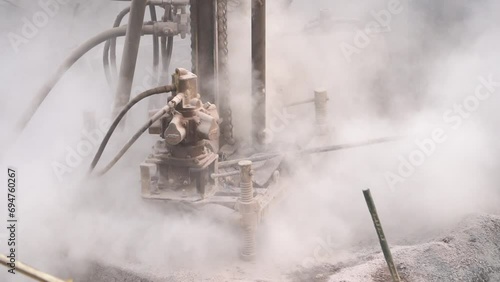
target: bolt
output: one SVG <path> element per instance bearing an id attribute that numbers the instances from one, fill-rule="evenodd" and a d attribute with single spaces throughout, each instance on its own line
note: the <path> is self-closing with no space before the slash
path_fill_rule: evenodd
<path id="1" fill-rule="evenodd" d="M 255 222 L 256 213 L 250 209 L 254 201 L 253 192 L 253 185 L 252 181 L 253 175 L 252 166 L 252 162 L 245 160 L 238 163 L 240 167 L 240 186 L 241 190 L 240 199 L 240 212 L 242 216 L 243 234 L 243 246 L 241 254 L 241 258 L 246 261 L 250 261 L 254 259 L 255 255 L 255 238 L 256 220 Z"/>
<path id="2" fill-rule="evenodd" d="M 252 162 L 250 161 L 241 161 L 237 164 L 240 166 L 240 174 L 241 178 L 240 182 L 241 192 L 241 201 L 245 203 L 249 203 L 252 202 L 253 198 L 253 190 L 252 177 L 253 173 L 252 168 Z"/>

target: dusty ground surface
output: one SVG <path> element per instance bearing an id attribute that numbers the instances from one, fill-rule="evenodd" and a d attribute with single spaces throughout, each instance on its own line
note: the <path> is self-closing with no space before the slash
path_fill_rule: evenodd
<path id="1" fill-rule="evenodd" d="M 438 282 L 451 281 L 466 281 L 477 282 L 500 281 L 500 217 L 492 215 L 474 215 L 466 218 L 456 227 L 430 242 L 413 246 L 398 246 L 392 248 L 393 255 L 402 280 L 415 282 L 434 281 Z M 317 281 L 346 282 L 369 281 L 378 282 L 391 281 L 383 256 L 381 252 L 372 254 L 361 254 L 358 260 L 335 265 L 325 265 L 299 272 L 291 277 L 293 281 Z"/>
<path id="2" fill-rule="evenodd" d="M 401 277 L 403 281 L 422 282 L 468 281 L 475 282 L 487 282 L 500 281 L 500 216 L 490 215 L 471 215 L 464 219 L 458 226 L 429 242 L 411 246 L 396 246 L 392 248 L 394 258 Z M 262 278 L 251 277 L 245 267 L 252 268 L 251 264 L 240 264 L 229 266 L 217 274 L 209 275 L 200 271 L 179 271 L 175 273 L 164 273 L 160 270 L 149 269 L 143 266 L 133 265 L 114 267 L 95 264 L 90 270 L 86 277 L 81 277 L 79 281 L 180 281 L 309 281 L 350 282 L 368 281 L 379 282 L 391 281 L 382 253 L 375 251 L 361 251 L 355 259 L 336 264 L 324 264 L 305 269 L 298 269 L 290 271 L 282 270 L 281 275 L 262 275 Z"/>

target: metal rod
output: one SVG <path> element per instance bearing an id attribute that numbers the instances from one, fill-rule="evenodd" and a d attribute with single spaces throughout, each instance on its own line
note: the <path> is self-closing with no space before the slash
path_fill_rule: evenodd
<path id="1" fill-rule="evenodd" d="M 379 240 L 380 244 L 392 278 L 393 282 L 399 282 L 401 281 L 397 270 L 395 266 L 391 252 L 380 221 L 371 193 L 369 189 L 363 191 L 364 197 L 371 215 Z"/>
<path id="2" fill-rule="evenodd" d="M 209 176 L 213 179 L 219 178 L 233 176 L 238 175 L 241 173 L 238 171 L 230 171 L 232 172 L 218 173 L 219 174 L 214 173 Z"/>
<path id="3" fill-rule="evenodd" d="M 401 139 L 405 137 L 398 136 L 394 137 L 390 137 L 373 139 L 365 141 L 344 144 L 327 146 L 308 149 L 303 150 L 299 151 L 299 153 L 304 154 L 310 154 L 328 152 L 346 149 L 361 147 L 366 146 L 383 143 L 395 141 L 396 141 Z"/>
<path id="4" fill-rule="evenodd" d="M 353 148 L 366 146 L 383 143 L 395 141 L 402 139 L 403 137 L 397 136 L 399 137 L 392 137 L 373 139 L 365 141 L 354 143 L 343 144 L 327 146 L 308 149 L 303 150 L 293 151 L 278 153 L 279 152 L 264 154 L 260 155 L 243 159 L 239 159 L 219 162 L 219 168 L 222 168 L 232 166 L 238 164 L 239 161 L 248 160 L 255 162 L 268 160 L 274 158 L 278 156 L 289 154 L 309 154 L 329 152 L 334 151 Z"/>
<path id="5" fill-rule="evenodd" d="M 292 107 L 305 104 L 314 103 L 315 101 L 315 99 L 313 98 L 305 100 L 302 101 L 292 102 L 285 105 L 285 107 Z"/>
<path id="6" fill-rule="evenodd" d="M 113 115 L 114 117 L 119 112 L 121 108 L 127 104 L 130 98 L 132 86 L 137 60 L 141 36 L 141 32 L 144 20 L 147 2 L 147 0 L 132 0 L 127 31 L 126 34 L 125 44 L 122 58 L 122 62 L 120 71 L 117 91 L 116 91 Z"/>
<path id="7" fill-rule="evenodd" d="M 255 145 L 262 145 L 265 139 L 266 119 L 266 0 L 252 0 L 252 65 L 253 69 L 252 74 L 252 93 L 253 99 L 252 126 L 253 124 L 252 132 L 253 140 Z"/>
<path id="8" fill-rule="evenodd" d="M 66 282 L 63 280 L 55 277 L 35 269 L 16 260 L 15 265 L 15 271 L 16 271 L 25 275 L 37 281 L 46 282 Z M 0 254 L 0 264 L 6 266 L 6 267 L 10 267 L 10 262 L 9 258 L 2 254 Z"/>
<path id="9" fill-rule="evenodd" d="M 155 79 L 154 83 L 155 87 L 158 82 L 158 77 L 157 77 L 159 69 L 158 68 L 159 64 L 160 48 L 159 36 L 153 35 L 153 68 L 155 76 L 154 80 Z M 157 17 L 155 5 L 149 3 L 149 7 L 151 19 L 152 22 L 157 22 Z"/>

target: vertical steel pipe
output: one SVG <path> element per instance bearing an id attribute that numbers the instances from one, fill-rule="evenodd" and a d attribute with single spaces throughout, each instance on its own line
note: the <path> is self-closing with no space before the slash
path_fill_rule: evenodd
<path id="1" fill-rule="evenodd" d="M 379 240 L 386 261 L 393 281 L 396 282 L 400 282 L 401 280 L 399 276 L 398 272 L 395 266 L 391 252 L 386 238 L 375 206 L 371 193 L 369 189 L 363 191 L 364 197 L 366 202 L 374 224 Z"/>
<path id="2" fill-rule="evenodd" d="M 217 48 L 217 39 L 216 4 L 216 0 L 191 0 L 191 24 L 192 56 L 193 72 L 198 76 L 199 90 L 204 100 L 218 105 L 217 96 Z"/>
<path id="3" fill-rule="evenodd" d="M 252 89 L 253 101 L 252 124 L 253 125 L 252 134 L 255 145 L 262 145 L 265 139 L 266 117 L 266 0 L 252 0 L 252 32 L 252 64 L 253 68 L 252 75 Z"/>
<path id="4" fill-rule="evenodd" d="M 137 60 L 143 24 L 146 10 L 147 0 L 132 0 L 124 48 L 118 83 L 115 99 L 113 115 L 114 116 L 127 104 L 130 98 Z"/>

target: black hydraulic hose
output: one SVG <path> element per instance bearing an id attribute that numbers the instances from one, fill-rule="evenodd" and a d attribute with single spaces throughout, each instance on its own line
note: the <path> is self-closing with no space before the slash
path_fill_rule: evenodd
<path id="1" fill-rule="evenodd" d="M 116 75 L 117 71 L 116 62 L 116 39 L 111 39 L 106 41 L 104 48 L 103 55 L 103 62 L 105 73 L 109 85 L 113 84 L 112 83 L 112 79 L 113 75 Z M 113 28 L 119 27 L 123 19 L 130 11 L 130 7 L 127 7 L 118 14 L 113 25 Z M 110 53 L 111 48 L 111 61 L 113 68 L 114 74 L 111 73 L 109 61 Z"/>
<path id="2" fill-rule="evenodd" d="M 110 42 L 110 59 L 112 67 L 114 72 L 117 73 L 116 54 L 116 39 L 111 39 Z M 121 21 L 123 20 L 124 16 L 128 14 L 132 8 L 128 7 L 123 10 L 120 13 L 117 17 L 114 23 L 113 27 L 117 27 L 121 25 Z"/>
<path id="3" fill-rule="evenodd" d="M 159 60 L 160 53 L 159 55 L 159 50 L 160 46 L 159 37 L 155 35 L 153 35 L 153 69 L 155 74 L 159 73 L 158 72 Z M 155 5 L 151 4 L 149 6 L 151 18 L 152 23 L 153 22 L 157 22 L 157 17 Z M 158 83 L 154 80 L 154 84 Z M 157 79 L 156 76 L 155 79 Z"/>
<path id="4" fill-rule="evenodd" d="M 106 167 L 96 174 L 100 176 L 104 174 L 110 170 L 121 158 L 127 151 L 139 138 L 152 124 L 162 118 L 163 116 L 171 111 L 171 109 L 170 105 L 168 105 L 164 107 L 159 111 L 144 124 L 137 132 L 125 145 L 120 151 Z"/>
<path id="5" fill-rule="evenodd" d="M 63 63 L 51 77 L 45 85 L 41 89 L 33 99 L 33 100 L 26 112 L 21 118 L 18 124 L 17 129 L 21 132 L 29 122 L 46 97 L 64 74 L 70 69 L 72 65 L 80 59 L 86 53 L 98 45 L 111 38 L 115 38 L 121 36 L 125 36 L 127 28 L 127 26 L 120 26 L 122 27 L 113 28 L 103 32 L 86 41 L 70 54 Z M 154 30 L 153 25 L 143 26 L 142 31 L 143 34 L 153 34 Z"/>
<path id="6" fill-rule="evenodd" d="M 175 90 L 175 85 L 168 85 L 166 86 L 162 86 L 151 89 L 139 94 L 130 101 L 120 112 L 114 120 L 101 143 L 99 148 L 90 166 L 90 173 L 94 169 L 103 153 L 106 146 L 114 131 L 122 119 L 131 108 L 136 104 L 142 100 L 148 97 L 159 94 L 163 93 L 167 93 Z"/>

